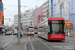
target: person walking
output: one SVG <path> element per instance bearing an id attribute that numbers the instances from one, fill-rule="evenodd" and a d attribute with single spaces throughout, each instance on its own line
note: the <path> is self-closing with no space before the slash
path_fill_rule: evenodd
<path id="1" fill-rule="evenodd" d="M 22 31 L 20 31 L 20 38 L 22 38 Z"/>
<path id="2" fill-rule="evenodd" d="M 22 38 L 23 37 L 22 32 L 21 30 L 20 32 L 20 38 Z M 18 33 L 17 36 L 18 38 Z"/>

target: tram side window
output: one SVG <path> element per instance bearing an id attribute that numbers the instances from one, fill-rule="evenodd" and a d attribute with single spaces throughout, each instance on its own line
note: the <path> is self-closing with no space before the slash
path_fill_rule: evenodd
<path id="1" fill-rule="evenodd" d="M 50 32 L 50 24 L 48 24 L 48 32 Z"/>
<path id="2" fill-rule="evenodd" d="M 48 24 L 47 20 L 44 24 L 44 29 L 47 34 L 48 32 Z"/>

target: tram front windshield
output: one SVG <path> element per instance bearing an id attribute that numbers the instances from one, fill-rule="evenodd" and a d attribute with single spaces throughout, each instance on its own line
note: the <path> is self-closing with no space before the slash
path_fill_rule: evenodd
<path id="1" fill-rule="evenodd" d="M 28 31 L 30 32 L 34 32 L 33 26 L 31 29 L 30 27 Z"/>
<path id="2" fill-rule="evenodd" d="M 51 21 L 52 25 L 51 24 L 52 28 L 52 30 L 51 28 L 52 32 L 57 33 L 61 33 L 59 32 L 63 33 L 64 31 L 64 26 L 63 21 Z"/>

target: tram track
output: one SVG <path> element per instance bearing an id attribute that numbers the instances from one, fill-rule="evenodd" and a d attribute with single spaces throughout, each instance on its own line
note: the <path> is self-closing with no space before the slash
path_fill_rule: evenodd
<path id="1" fill-rule="evenodd" d="M 57 41 L 55 42 L 54 41 L 52 42 L 52 41 L 46 41 L 46 40 L 42 39 L 44 42 L 45 43 L 54 49 L 53 50 L 56 50 L 53 48 L 53 45 L 55 48 L 59 49 L 60 47 L 62 50 L 67 50 L 69 47 L 72 47 L 70 49 L 74 49 L 75 50 L 75 45 L 72 42 L 71 43 L 69 42 L 67 43 L 67 41 L 64 41 L 64 43 L 63 42 Z M 41 40 L 41 38 L 40 39 Z M 72 44 L 71 43 L 72 43 Z M 51 46 L 52 45 L 52 46 Z M 67 47 L 68 47 L 68 48 Z"/>
<path id="2" fill-rule="evenodd" d="M 35 50 L 32 42 L 30 38 L 30 36 L 28 36 L 31 46 L 32 50 Z"/>
<path id="3" fill-rule="evenodd" d="M 43 39 L 39 38 L 35 36 L 28 36 L 32 50 L 39 50 L 37 49 L 41 50 L 67 50 L 65 46 L 74 46 L 70 44 L 72 43 L 69 44 L 69 41 L 67 44 L 67 41 L 61 42 L 63 41 L 55 41 L 57 42 L 53 41 L 54 42 L 50 41 L 47 41 Z M 46 48 L 47 49 L 45 49 L 45 48 Z"/>
<path id="4" fill-rule="evenodd" d="M 52 48 L 45 43 L 41 41 L 41 40 L 34 36 L 35 38 L 43 44 L 48 48 L 50 49 L 48 50 L 54 50 Z"/>
<path id="5" fill-rule="evenodd" d="M 52 48 L 53 44 L 54 46 L 58 47 L 56 46 L 59 46 L 60 47 L 61 45 L 54 43 L 52 43 L 50 40 L 50 42 L 44 39 L 42 39 L 44 42 L 43 43 L 45 44 L 51 48 L 52 50 L 56 50 L 53 48 Z M 61 48 L 63 50 L 62 48 L 64 48 L 64 50 L 66 50 L 66 48 L 62 47 Z M 52 45 L 51 47 L 48 45 Z M 42 41 L 41 40 L 41 39 L 38 40 Z"/>

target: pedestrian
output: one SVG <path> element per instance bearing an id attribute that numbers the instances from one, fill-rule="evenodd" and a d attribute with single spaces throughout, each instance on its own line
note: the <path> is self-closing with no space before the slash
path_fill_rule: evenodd
<path id="1" fill-rule="evenodd" d="M 20 38 L 22 38 L 22 31 L 20 31 Z"/>
<path id="2" fill-rule="evenodd" d="M 20 38 L 24 37 L 22 35 L 22 31 L 20 31 Z M 18 38 L 18 33 L 17 36 Z"/>

